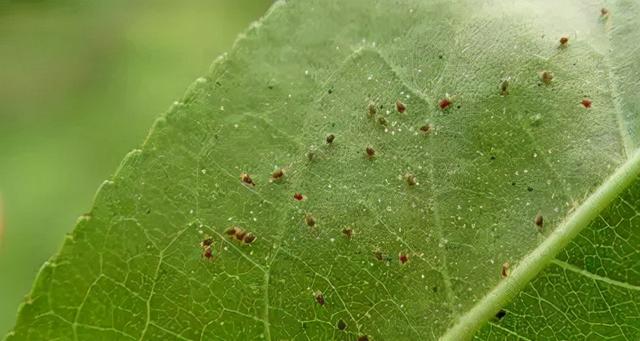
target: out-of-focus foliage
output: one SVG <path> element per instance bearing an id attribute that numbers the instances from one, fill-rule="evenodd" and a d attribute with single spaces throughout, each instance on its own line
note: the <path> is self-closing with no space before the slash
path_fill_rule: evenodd
<path id="1" fill-rule="evenodd" d="M 13 325 L 18 304 L 28 290 L 39 267 L 59 246 L 66 231 L 70 231 L 77 216 L 88 210 L 96 187 L 111 174 L 125 153 L 141 143 L 154 118 L 169 107 L 172 98 L 179 98 L 188 84 L 207 70 L 211 61 L 219 54 L 229 49 L 238 32 L 262 14 L 270 4 L 269 0 L 161 1 L 0 1 L 0 205 L 0 237 L 0 336 Z"/>

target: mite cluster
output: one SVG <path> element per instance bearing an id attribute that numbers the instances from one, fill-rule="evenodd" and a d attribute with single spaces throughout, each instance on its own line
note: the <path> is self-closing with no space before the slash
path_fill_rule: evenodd
<path id="1" fill-rule="evenodd" d="M 239 227 L 235 226 L 228 228 L 225 232 L 225 234 L 245 244 L 251 244 L 255 241 L 257 237 L 253 234 Z"/>

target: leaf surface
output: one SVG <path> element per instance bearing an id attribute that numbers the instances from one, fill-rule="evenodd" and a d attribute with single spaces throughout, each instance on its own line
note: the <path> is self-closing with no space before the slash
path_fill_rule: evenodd
<path id="1" fill-rule="evenodd" d="M 639 172 L 637 76 L 640 64 L 629 41 L 638 35 L 637 4 L 621 1 L 610 4 L 608 17 L 600 17 L 600 3 L 536 1 L 511 4 L 497 1 L 422 2 L 320 1 L 278 2 L 264 19 L 247 31 L 228 56 L 223 57 L 156 124 L 142 148 L 127 155 L 116 175 L 99 189 L 92 212 L 82 217 L 57 256 L 44 266 L 8 340 L 217 340 L 347 340 L 366 335 L 375 340 L 468 339 L 514 296 L 522 308 L 520 289 L 552 280 L 567 291 L 562 278 L 547 275 L 561 261 L 578 268 L 584 264 L 553 257 L 576 236 L 635 179 Z M 522 336 L 521 325 L 490 324 L 477 337 L 494 336 L 505 329 Z M 235 225 L 258 237 L 250 245 L 230 238 L 224 232 Z M 202 240 L 212 237 L 211 259 L 204 259 Z M 527 318 L 509 306 L 508 322 Z M 547 85 L 539 77 L 546 69 L 555 75 Z M 271 176 L 276 169 L 284 169 L 284 177 L 273 182 Z M 545 217 L 543 230 L 533 222 L 539 212 Z M 570 45 L 560 48 L 558 39 L 567 34 Z M 510 276 L 502 280 L 503 264 L 509 263 Z M 637 286 L 637 278 L 613 279 Z M 593 102 L 589 109 L 580 104 L 585 96 Z M 637 329 L 630 328 L 620 335 L 637 335 Z M 507 94 L 501 94 L 500 85 L 507 79 Z M 534 278 L 551 261 L 551 269 Z M 325 141 L 328 134 L 336 136 L 330 145 Z M 602 258 L 598 252 L 583 257 Z M 428 134 L 419 129 L 430 123 Z M 293 199 L 300 192 L 305 200 Z"/>

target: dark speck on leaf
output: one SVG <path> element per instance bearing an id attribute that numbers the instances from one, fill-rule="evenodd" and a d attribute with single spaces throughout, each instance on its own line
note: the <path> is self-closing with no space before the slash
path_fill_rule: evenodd
<path id="1" fill-rule="evenodd" d="M 340 319 L 337 324 L 337 328 L 342 331 L 343 330 L 345 330 L 347 326 L 345 322 L 341 319 Z"/>
<path id="2" fill-rule="evenodd" d="M 512 182 L 511 185 L 514 186 L 517 184 L 514 182 Z"/>
<path id="3" fill-rule="evenodd" d="M 496 314 L 495 316 L 498 320 L 502 320 L 502 318 L 504 318 L 506 314 L 506 311 L 504 309 L 500 309 Z"/>
<path id="4" fill-rule="evenodd" d="M 532 192 L 534 189 L 533 188 L 529 186 L 528 188 L 527 186 L 527 190 L 530 192 Z"/>
<path id="5" fill-rule="evenodd" d="M 367 335 L 361 335 L 363 336 L 359 336 L 357 340 L 358 341 L 369 341 L 369 339 Z"/>
<path id="6" fill-rule="evenodd" d="M 492 155 L 490 158 L 491 160 L 495 160 L 496 158 L 496 157 Z"/>
<path id="7" fill-rule="evenodd" d="M 432 289 L 433 292 L 436 293 L 438 292 L 438 287 L 436 286 L 435 285 Z"/>
<path id="8" fill-rule="evenodd" d="M 443 55 L 439 55 L 438 57 L 439 59 L 443 59 Z"/>
<path id="9" fill-rule="evenodd" d="M 328 89 L 328 94 L 332 94 L 333 93 L 333 89 Z"/>

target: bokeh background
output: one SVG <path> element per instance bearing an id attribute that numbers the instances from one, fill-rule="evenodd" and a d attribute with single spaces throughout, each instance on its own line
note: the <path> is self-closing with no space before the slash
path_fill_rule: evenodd
<path id="1" fill-rule="evenodd" d="M 167 109 L 173 101 L 180 98 L 189 84 L 207 71 L 214 58 L 230 49 L 237 34 L 266 12 L 272 0 L 51 0 L 0 0 L 0 338 L 14 325 L 18 304 L 28 292 L 41 264 L 54 254 L 62 243 L 65 234 L 71 231 L 78 216 L 89 210 L 97 187 L 114 172 L 123 156 L 141 144 L 155 118 Z"/>

